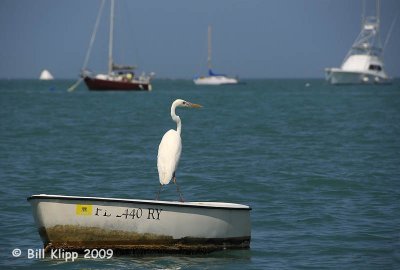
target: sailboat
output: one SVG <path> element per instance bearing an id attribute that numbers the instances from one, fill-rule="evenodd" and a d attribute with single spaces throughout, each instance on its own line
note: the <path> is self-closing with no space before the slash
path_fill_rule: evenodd
<path id="1" fill-rule="evenodd" d="M 208 56 L 207 60 L 208 68 L 208 76 L 203 76 L 194 78 L 194 83 L 197 85 L 215 85 L 234 84 L 238 84 L 238 79 L 236 78 L 227 77 L 226 75 L 222 74 L 217 74 L 212 71 L 211 56 L 212 56 L 211 47 L 211 41 L 212 29 L 210 25 L 208 28 Z"/>
<path id="2" fill-rule="evenodd" d="M 366 17 L 364 13 L 365 11 L 365 5 L 362 17 L 361 31 L 352 46 L 345 58 L 340 68 L 326 68 L 325 70 L 326 80 L 332 84 L 386 84 L 391 82 L 391 80 L 386 73 L 384 69 L 383 56 L 383 47 L 381 42 L 379 33 L 380 27 L 380 1 L 376 1 L 376 15 Z"/>
<path id="3" fill-rule="evenodd" d="M 109 91 L 121 90 L 126 91 L 141 91 L 139 90 L 148 91 L 152 90 L 151 80 L 155 73 L 151 73 L 149 76 L 143 73 L 143 74 L 137 77 L 134 71 L 136 67 L 135 66 L 119 65 L 115 64 L 113 58 L 113 42 L 114 20 L 114 0 L 110 0 L 110 20 L 109 43 L 108 68 L 108 74 L 100 74 L 94 75 L 86 69 L 85 64 L 81 75 L 89 90 L 96 91 L 106 90 Z M 94 39 L 96 31 L 97 33 L 98 20 L 100 16 L 104 2 L 102 2 L 95 28 L 92 37 L 87 56 L 90 52 Z"/>
<path id="4" fill-rule="evenodd" d="M 46 69 L 44 69 L 41 73 L 39 79 L 42 80 L 53 80 L 54 78 L 50 72 Z"/>

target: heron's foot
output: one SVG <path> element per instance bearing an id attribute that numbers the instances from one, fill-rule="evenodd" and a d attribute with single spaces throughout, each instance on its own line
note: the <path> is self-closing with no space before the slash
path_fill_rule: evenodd
<path id="1" fill-rule="evenodd" d="M 162 186 L 160 183 L 160 187 L 157 193 L 156 198 L 157 202 L 159 200 L 159 196 L 162 188 Z"/>
<path id="2" fill-rule="evenodd" d="M 179 200 L 180 202 L 184 202 L 184 199 L 181 192 L 178 184 L 177 183 L 175 175 L 173 178 L 173 182 L 175 183 L 177 190 L 178 193 L 180 198 Z"/>
<path id="3" fill-rule="evenodd" d="M 184 199 L 182 193 L 180 191 L 178 186 L 177 185 L 177 190 L 179 194 L 179 199 L 180 197 L 179 201 L 181 202 L 184 202 Z"/>

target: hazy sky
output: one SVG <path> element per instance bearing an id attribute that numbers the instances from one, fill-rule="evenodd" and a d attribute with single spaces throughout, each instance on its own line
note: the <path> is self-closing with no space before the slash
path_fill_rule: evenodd
<path id="1" fill-rule="evenodd" d="M 154 71 L 159 78 L 191 78 L 206 72 L 207 42 L 207 28 L 210 23 L 213 27 L 213 65 L 216 72 L 238 75 L 243 78 L 316 78 L 324 76 L 324 68 L 339 66 L 360 30 L 362 0 L 143 0 L 117 0 L 115 28 L 115 62 L 123 64 L 138 64 L 139 70 Z M 37 78 L 43 68 L 49 69 L 56 78 L 77 78 L 83 63 L 101 0 L 0 0 L 0 78 Z M 105 71 L 107 67 L 109 1 L 107 1 L 99 31 L 88 66 L 93 72 Z M 400 77 L 400 16 L 385 51 L 385 64 L 387 73 L 393 77 Z M 382 0 L 381 9 L 381 34 L 383 42 L 393 20 L 400 12 L 400 0 Z"/>

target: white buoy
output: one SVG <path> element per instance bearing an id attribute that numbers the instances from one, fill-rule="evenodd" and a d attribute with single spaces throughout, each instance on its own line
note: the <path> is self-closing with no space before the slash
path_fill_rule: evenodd
<path id="1" fill-rule="evenodd" d="M 53 80 L 54 78 L 51 73 L 47 70 L 46 69 L 42 71 L 40 75 L 40 78 L 38 79 L 43 80 Z"/>

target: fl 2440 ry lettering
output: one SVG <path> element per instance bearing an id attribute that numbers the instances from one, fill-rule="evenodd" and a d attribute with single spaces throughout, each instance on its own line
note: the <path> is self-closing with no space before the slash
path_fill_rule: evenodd
<path id="1" fill-rule="evenodd" d="M 97 207 L 95 212 L 95 216 L 109 217 L 113 216 L 117 218 L 134 219 L 141 219 L 143 218 L 153 220 L 160 220 L 162 209 L 152 208 L 143 209 L 141 208 L 127 208 L 114 215 L 111 212 L 111 211 L 105 208 L 99 208 Z"/>

